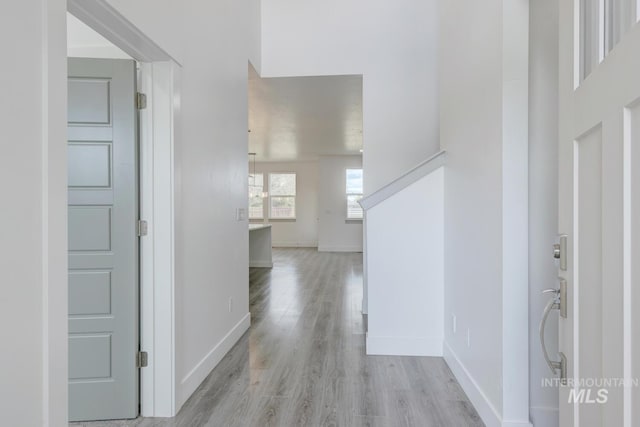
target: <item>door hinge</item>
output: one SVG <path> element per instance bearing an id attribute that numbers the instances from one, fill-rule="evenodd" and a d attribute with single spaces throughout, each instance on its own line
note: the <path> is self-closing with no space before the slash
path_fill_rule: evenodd
<path id="1" fill-rule="evenodd" d="M 136 94 L 136 108 L 139 110 L 145 109 L 147 106 L 147 99 L 146 94 L 138 92 Z"/>
<path id="2" fill-rule="evenodd" d="M 137 234 L 139 237 L 146 236 L 148 233 L 148 224 L 146 220 L 139 220 L 137 224 Z"/>
<path id="3" fill-rule="evenodd" d="M 149 366 L 148 365 L 148 353 L 144 351 L 139 351 L 137 354 L 136 364 L 137 368 L 141 368 Z"/>

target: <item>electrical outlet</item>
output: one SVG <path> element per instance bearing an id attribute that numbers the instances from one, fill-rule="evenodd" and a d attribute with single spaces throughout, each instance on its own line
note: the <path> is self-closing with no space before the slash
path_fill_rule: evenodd
<path id="1" fill-rule="evenodd" d="M 467 346 L 470 347 L 471 347 L 470 328 L 469 330 L 468 328 L 467 333 Z"/>
<path id="2" fill-rule="evenodd" d="M 457 318 L 455 314 L 453 314 L 451 315 L 452 321 L 452 331 L 454 335 L 457 331 Z"/>
<path id="3" fill-rule="evenodd" d="M 239 221 L 243 221 L 247 219 L 247 210 L 244 208 L 237 208 L 236 211 L 236 220 Z"/>
<path id="4" fill-rule="evenodd" d="M 229 298 L 229 313 L 232 313 L 233 309 L 233 298 Z"/>

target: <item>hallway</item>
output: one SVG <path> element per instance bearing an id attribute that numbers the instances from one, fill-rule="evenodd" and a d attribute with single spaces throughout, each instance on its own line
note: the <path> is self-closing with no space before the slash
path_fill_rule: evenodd
<path id="1" fill-rule="evenodd" d="M 274 269 L 250 269 L 250 307 L 252 326 L 186 403 L 175 419 L 139 419 L 126 422 L 100 422 L 71 424 L 77 427 L 105 427 L 292 426 L 377 426 L 462 427 L 483 426 L 476 412 L 442 359 L 436 358 L 364 356 L 364 318 L 361 313 L 362 289 L 362 253 L 320 253 L 313 249 L 274 249 Z"/>

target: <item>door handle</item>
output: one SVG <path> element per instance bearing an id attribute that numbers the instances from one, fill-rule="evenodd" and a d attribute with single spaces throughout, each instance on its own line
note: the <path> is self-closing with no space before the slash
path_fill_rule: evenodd
<path id="1" fill-rule="evenodd" d="M 565 318 L 566 316 L 566 281 L 561 279 L 561 289 L 548 289 L 543 291 L 543 293 L 552 293 L 555 295 L 549 301 L 545 307 L 539 327 L 539 332 L 540 342 L 544 358 L 550 369 L 553 374 L 560 373 L 561 384 L 566 384 L 567 370 L 567 361 L 566 357 L 563 353 L 559 353 L 560 359 L 559 361 L 552 361 L 549 356 L 548 353 L 545 340 L 545 329 L 549 314 L 554 309 L 559 309 L 562 316 L 563 308 L 564 307 Z M 561 302 L 564 298 L 564 304 Z"/>

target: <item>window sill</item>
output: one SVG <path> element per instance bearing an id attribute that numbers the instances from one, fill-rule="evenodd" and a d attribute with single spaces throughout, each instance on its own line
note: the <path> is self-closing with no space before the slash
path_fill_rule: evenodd
<path id="1" fill-rule="evenodd" d="M 346 220 L 345 218 L 345 223 L 348 224 L 361 224 L 363 223 L 363 219 L 353 219 L 347 218 Z"/>
<path id="2" fill-rule="evenodd" d="M 297 219 L 295 218 L 269 218 L 268 221 L 271 222 L 296 222 Z"/>

